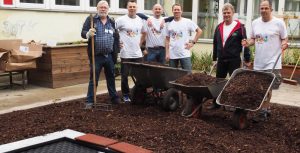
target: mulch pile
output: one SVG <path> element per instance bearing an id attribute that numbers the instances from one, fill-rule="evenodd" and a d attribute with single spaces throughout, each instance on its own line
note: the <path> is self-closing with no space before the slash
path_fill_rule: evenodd
<path id="1" fill-rule="evenodd" d="M 180 116 L 181 109 L 174 112 L 165 112 L 156 105 L 139 105 L 121 104 L 113 106 L 114 112 L 105 112 L 94 109 L 90 110 L 85 110 L 81 109 L 84 99 L 61 103 L 55 103 L 47 106 L 9 113 L 0 115 L 0 144 L 12 142 L 23 139 L 41 135 L 66 129 L 70 129 L 86 133 L 91 133 L 126 142 L 140 146 L 161 153 L 178 153 L 221 152 L 284 152 L 295 153 L 300 152 L 300 108 L 277 105 L 272 105 L 272 116 L 268 121 L 260 123 L 250 123 L 249 127 L 244 130 L 234 130 L 230 124 L 232 112 L 228 112 L 221 109 L 212 111 L 208 110 L 203 110 L 201 119 L 197 118 L 186 118 Z M 99 95 L 97 102 L 105 102 L 110 100 L 106 95 Z"/>
<path id="2" fill-rule="evenodd" d="M 247 72 L 242 72 L 237 74 L 233 79 L 232 77 L 229 83 L 225 88 L 221 96 L 220 102 L 223 104 L 229 105 L 237 107 L 251 109 L 255 109 L 259 107 L 261 103 L 271 84 L 273 78 L 271 76 L 264 74 L 251 71 L 245 71 Z"/>
<path id="3" fill-rule="evenodd" d="M 215 82 L 216 82 L 216 78 L 212 76 L 202 73 L 191 73 L 193 74 L 189 74 L 182 77 L 176 80 L 175 83 L 186 85 L 201 86 L 207 86 Z"/>

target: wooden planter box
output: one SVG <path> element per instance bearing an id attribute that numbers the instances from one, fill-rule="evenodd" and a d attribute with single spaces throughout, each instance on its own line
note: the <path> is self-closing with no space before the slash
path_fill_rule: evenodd
<path id="1" fill-rule="evenodd" d="M 37 61 L 37 69 L 29 71 L 28 76 L 28 83 L 33 84 L 46 87 L 55 88 L 73 85 L 77 84 L 86 83 L 89 81 L 89 62 L 87 52 L 87 44 L 80 44 L 76 45 L 69 45 L 50 47 L 49 46 L 43 47 L 44 54 Z"/>

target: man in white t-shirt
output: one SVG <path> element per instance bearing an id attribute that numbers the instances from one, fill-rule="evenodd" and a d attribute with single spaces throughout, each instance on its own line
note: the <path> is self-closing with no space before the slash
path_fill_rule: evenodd
<path id="1" fill-rule="evenodd" d="M 130 91 L 128 83 L 128 74 L 129 76 L 128 68 L 126 65 L 122 64 L 124 62 L 142 62 L 142 52 L 140 48 L 141 38 L 144 33 L 145 35 L 145 31 L 143 25 L 144 24 L 141 18 L 137 16 L 136 15 L 137 8 L 137 4 L 135 0 L 130 0 L 127 2 L 127 6 L 128 14 L 125 15 L 121 17 L 116 20 L 116 29 L 119 29 L 121 47 L 120 54 L 121 60 L 121 88 L 123 96 L 123 100 L 125 103 L 131 101 L 129 97 L 129 93 Z"/>
<path id="2" fill-rule="evenodd" d="M 146 33 L 146 42 L 147 56 L 146 61 L 153 61 L 158 62 L 164 64 L 165 62 L 165 46 L 166 32 L 166 28 L 164 25 L 162 28 L 161 23 L 163 22 L 164 18 L 161 16 L 163 12 L 163 9 L 161 5 L 160 4 L 156 4 L 153 6 L 152 13 L 153 11 L 153 16 L 149 17 L 148 21 L 149 20 L 151 20 L 152 25 L 145 24 Z"/>
<path id="3" fill-rule="evenodd" d="M 261 16 L 252 22 L 252 27 L 250 35 L 251 39 L 247 41 L 245 40 L 241 42 L 245 46 L 255 45 L 254 70 L 258 70 L 262 71 L 271 72 L 273 67 L 275 64 L 277 59 L 281 52 L 288 48 L 288 37 L 286 27 L 284 22 L 276 17 L 272 16 L 272 3 L 268 0 L 262 0 L 260 4 L 260 8 Z M 274 69 L 273 73 L 275 73 L 276 77 L 275 81 L 273 85 L 273 89 L 278 89 L 282 79 L 280 71 L 282 67 L 281 63 L 281 59 L 280 57 Z M 269 101 L 263 103 L 261 115 L 265 118 L 270 115 L 270 106 Z M 270 94 L 271 96 L 271 91 Z"/>
<path id="4" fill-rule="evenodd" d="M 171 67 L 178 67 L 179 63 L 183 69 L 190 70 L 192 70 L 191 57 L 190 47 L 191 49 L 197 41 L 200 36 L 202 32 L 202 31 L 194 22 L 189 19 L 185 18 L 182 17 L 182 8 L 180 4 L 174 4 L 172 7 L 172 11 L 174 16 L 174 20 L 167 24 L 166 50 L 166 60 L 169 60 L 169 63 Z M 190 40 L 190 32 L 196 32 L 196 34 L 192 40 Z"/>

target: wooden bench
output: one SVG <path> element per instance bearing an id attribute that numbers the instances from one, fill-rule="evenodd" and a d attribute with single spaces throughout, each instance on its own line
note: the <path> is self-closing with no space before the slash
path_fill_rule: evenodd
<path id="1" fill-rule="evenodd" d="M 25 88 L 26 90 L 26 82 L 27 74 L 27 70 L 18 70 L 20 71 L 16 71 L 6 72 L 0 71 L 0 77 L 10 76 L 9 77 L 9 86 L 12 90 L 13 86 L 14 85 L 22 86 L 24 90 Z M 17 74 L 21 74 L 22 78 L 21 79 L 22 83 L 21 84 L 17 83 L 16 84 L 13 80 L 13 75 L 19 75 Z"/>

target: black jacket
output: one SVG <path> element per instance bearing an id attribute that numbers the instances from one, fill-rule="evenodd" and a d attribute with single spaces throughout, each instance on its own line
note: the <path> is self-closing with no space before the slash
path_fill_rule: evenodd
<path id="1" fill-rule="evenodd" d="M 118 32 L 119 31 L 115 29 L 115 22 L 113 18 L 108 17 L 108 22 L 110 22 L 114 30 L 115 31 L 113 35 L 114 39 L 113 50 L 112 55 L 114 63 L 118 62 L 117 61 L 118 54 L 120 51 L 120 37 Z M 86 19 L 82 28 L 81 35 L 82 38 L 87 39 L 86 36 L 87 33 L 91 27 L 91 16 L 88 16 Z M 88 50 L 87 50 L 89 58 L 91 59 L 92 55 L 92 48 L 90 38 L 88 41 Z M 93 23 L 97 23 L 96 22 L 97 17 L 96 19 L 93 15 Z"/>
<path id="2" fill-rule="evenodd" d="M 241 42 L 242 40 L 247 38 L 246 35 L 246 31 L 244 25 L 237 21 L 237 24 L 232 31 L 229 36 L 223 47 L 223 28 L 224 22 L 221 23 L 216 27 L 214 35 L 213 44 L 213 60 L 216 61 L 217 59 L 223 61 L 241 60 L 240 58 L 240 54 L 242 51 L 242 47 Z M 247 62 L 251 61 L 250 60 L 250 52 L 249 48 L 246 47 L 244 50 L 244 60 Z"/>

